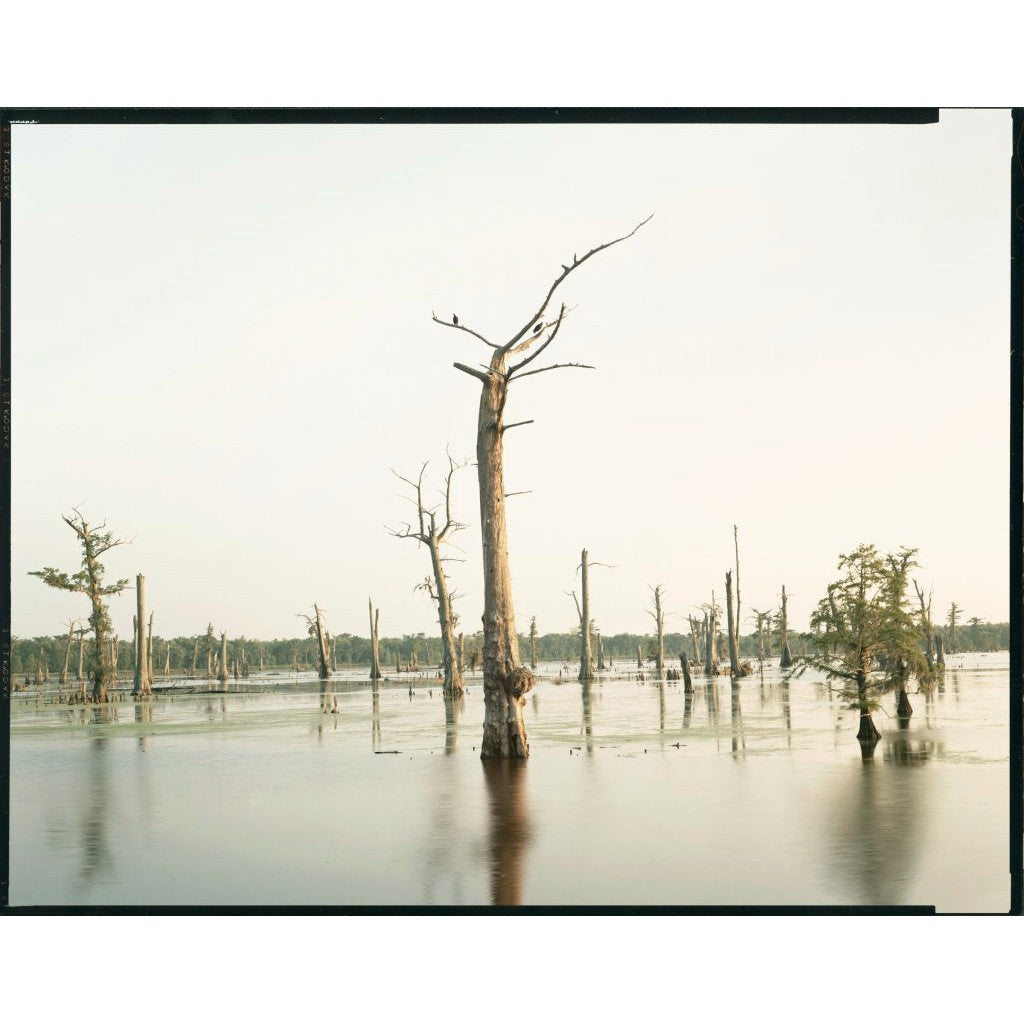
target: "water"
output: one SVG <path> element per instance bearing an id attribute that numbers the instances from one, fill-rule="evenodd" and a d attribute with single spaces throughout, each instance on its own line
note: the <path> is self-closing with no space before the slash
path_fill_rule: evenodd
<path id="1" fill-rule="evenodd" d="M 50 705 L 15 694 L 11 722 L 10 895 L 11 905 L 250 904 L 382 905 L 589 904 L 615 905 L 924 904 L 945 912 L 1008 910 L 1008 655 L 953 657 L 942 688 L 931 697 L 911 695 L 915 713 L 906 731 L 883 712 L 874 716 L 883 738 L 867 763 L 855 739 L 857 718 L 809 674 L 785 687 L 776 672 L 742 681 L 735 702 L 727 678 L 708 688 L 698 676 L 689 702 L 681 684 L 618 678 L 594 682 L 586 695 L 580 683 L 543 679 L 526 701 L 531 757 L 524 767 L 478 760 L 484 695 L 476 677 L 461 707 L 446 704 L 435 681 L 385 684 L 376 699 L 365 680 L 337 684 L 339 714 L 321 714 L 314 683 L 220 694 L 161 693 L 144 705 L 123 702 L 104 709 Z"/>

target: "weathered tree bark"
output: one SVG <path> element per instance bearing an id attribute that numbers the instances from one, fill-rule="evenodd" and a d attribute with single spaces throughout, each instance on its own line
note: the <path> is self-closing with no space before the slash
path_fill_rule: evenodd
<path id="1" fill-rule="evenodd" d="M 692 682 L 688 660 L 684 652 L 680 652 L 680 656 L 681 669 L 683 674 L 684 684 L 684 693 L 689 694 L 693 692 Z"/>
<path id="2" fill-rule="evenodd" d="M 590 625 L 589 580 L 588 554 L 587 549 L 582 549 L 580 570 L 581 572 L 582 604 L 576 603 L 580 629 L 580 667 L 578 677 L 579 681 L 587 681 L 593 679 L 593 657 L 591 647 Z M 575 592 L 573 598 L 575 603 Z"/>
<path id="3" fill-rule="evenodd" d="M 165 643 L 165 658 L 163 674 L 166 678 L 170 673 L 170 667 L 171 645 L 170 641 L 168 639 Z"/>
<path id="4" fill-rule="evenodd" d="M 198 637 L 194 639 L 194 644 L 190 675 L 190 676 L 194 678 L 196 674 L 198 660 L 199 646 L 199 639 Z"/>
<path id="5" fill-rule="evenodd" d="M 718 675 L 719 666 L 718 655 L 718 634 L 717 630 L 718 622 L 718 607 L 715 601 L 715 596 L 712 590 L 712 603 L 706 614 L 705 673 L 709 677 Z"/>
<path id="6" fill-rule="evenodd" d="M 859 668 L 856 675 L 856 681 L 860 714 L 860 721 L 857 738 L 863 745 L 873 747 L 881 737 L 873 721 L 867 695 L 867 671 Z"/>
<path id="7" fill-rule="evenodd" d="M 936 634 L 934 638 L 935 644 L 936 665 L 944 668 L 945 663 L 944 654 L 944 641 L 941 634 Z"/>
<path id="8" fill-rule="evenodd" d="M 919 600 L 922 638 L 928 669 L 930 676 L 934 667 L 933 652 L 933 628 L 931 618 L 931 604 L 932 596 L 930 592 L 926 604 L 923 591 L 914 579 L 913 584 Z"/>
<path id="9" fill-rule="evenodd" d="M 327 680 L 330 676 L 330 659 L 327 638 L 321 612 L 317 603 L 314 603 L 314 616 L 302 615 L 307 621 L 317 643 L 318 663 L 318 672 L 320 680 Z"/>
<path id="10" fill-rule="evenodd" d="M 378 629 L 379 623 L 379 609 L 374 610 L 371 597 L 369 603 L 371 654 L 371 663 L 370 680 L 378 680 L 382 678 L 380 665 Z"/>
<path id="11" fill-rule="evenodd" d="M 150 611 L 146 648 L 146 674 L 147 684 L 146 693 L 151 693 L 153 684 L 155 680 L 154 675 L 154 641 L 153 624 L 154 612 Z"/>
<path id="12" fill-rule="evenodd" d="M 605 671 L 606 667 L 605 663 L 603 647 L 603 640 L 601 634 L 597 633 L 597 647 L 598 651 L 597 658 L 597 665 L 598 671 Z"/>
<path id="13" fill-rule="evenodd" d="M 505 502 L 507 497 L 503 473 L 503 439 L 505 431 L 523 423 L 504 424 L 504 410 L 511 381 L 555 369 L 584 364 L 553 364 L 535 369 L 524 369 L 552 344 L 568 311 L 564 303 L 555 319 L 544 318 L 556 289 L 572 271 L 598 253 L 635 233 L 646 221 L 636 226 L 629 234 L 597 246 L 563 267 L 535 312 L 507 342 L 498 345 L 453 317 L 449 323 L 434 316 L 434 322 L 471 334 L 493 350 L 486 371 L 457 362 L 456 368 L 481 382 L 476 448 L 480 499 L 484 589 L 484 733 L 481 746 L 481 758 L 527 758 L 529 751 L 522 711 L 526 695 L 536 682 L 532 671 L 520 662 L 508 557 Z M 533 345 L 537 346 L 533 354 L 523 355 Z M 522 355 L 512 366 L 508 359 Z"/>
<path id="14" fill-rule="evenodd" d="M 133 696 L 138 696 L 151 693 L 151 682 L 148 659 L 149 646 L 146 640 L 145 630 L 146 614 L 145 589 L 145 577 L 139 573 L 136 578 L 136 587 L 137 607 L 135 619 L 135 656 Z"/>
<path id="15" fill-rule="evenodd" d="M 224 689 L 226 689 L 229 677 L 228 668 L 228 652 L 226 632 L 222 632 L 221 637 L 221 648 L 218 677 Z"/>
<path id="16" fill-rule="evenodd" d="M 737 642 L 737 627 L 733 612 L 732 573 L 727 570 L 725 577 L 727 604 L 728 650 L 730 665 L 730 675 L 733 680 L 739 679 L 740 671 Z"/>
<path id="17" fill-rule="evenodd" d="M 534 615 L 531 619 L 529 638 L 531 657 L 531 669 L 536 671 L 537 665 L 537 652 L 536 648 L 537 636 L 536 618 Z"/>
<path id="18" fill-rule="evenodd" d="M 784 584 L 781 591 L 780 630 L 780 669 L 786 669 L 792 666 L 793 660 L 789 645 L 788 634 L 787 598 Z M 875 728 L 872 723 L 871 729 Z"/>
<path id="19" fill-rule="evenodd" d="M 78 665 L 76 679 L 80 682 L 84 681 L 84 663 L 85 641 L 85 633 L 83 630 L 79 636 L 79 644 Z"/>
<path id="20" fill-rule="evenodd" d="M 59 678 L 59 684 L 62 690 L 63 690 L 67 682 L 69 671 L 71 651 L 75 635 L 75 623 L 72 619 L 68 624 L 69 629 L 67 637 L 65 653 L 62 667 Z"/>
<path id="21" fill-rule="evenodd" d="M 639 669 L 643 669 L 643 664 L 642 647 L 638 643 L 636 652 L 637 668 Z"/>
<path id="22" fill-rule="evenodd" d="M 658 585 L 652 588 L 654 609 L 648 611 L 655 623 L 656 629 L 656 639 L 655 656 L 656 670 L 660 679 L 664 671 L 664 612 L 662 604 L 662 587 Z"/>
<path id="23" fill-rule="evenodd" d="M 214 678 L 214 634 L 212 624 L 208 624 L 207 637 L 207 663 L 206 678 L 210 679 Z"/>

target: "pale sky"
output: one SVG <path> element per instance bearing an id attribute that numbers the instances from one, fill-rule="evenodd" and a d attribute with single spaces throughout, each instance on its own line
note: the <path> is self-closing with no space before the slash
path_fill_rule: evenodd
<path id="1" fill-rule="evenodd" d="M 604 633 L 650 631 L 649 584 L 664 584 L 670 632 L 723 581 L 739 524 L 743 609 L 774 607 L 785 583 L 793 627 L 803 628 L 841 553 L 863 542 L 920 547 L 919 582 L 934 587 L 937 619 L 954 598 L 970 617 L 1008 618 L 1008 229 L 1009 111 L 953 111 L 923 126 L 13 126 L 13 480 L 13 634 L 56 634 L 68 616 L 86 617 L 86 600 L 52 591 L 25 573 L 46 564 L 76 570 L 80 551 L 58 514 L 74 505 L 135 542 L 109 555 L 111 577 L 145 574 L 157 635 L 195 635 L 207 627 L 260 637 L 300 635 L 297 613 L 320 601 L 333 631 L 367 635 L 367 596 L 381 606 L 382 635 L 436 631 L 431 602 L 411 588 L 429 572 L 427 552 L 386 532 L 409 518 L 402 486 L 391 474 L 474 454 L 478 384 L 451 365 L 484 361 L 489 350 L 469 336 L 431 323 L 432 310 L 504 340 L 532 313 L 563 262 L 655 215 L 647 227 L 572 274 L 558 295 L 574 307 L 549 355 L 597 369 L 554 371 L 514 384 L 506 419 L 537 421 L 506 435 L 506 486 L 531 493 L 509 499 L 509 543 L 518 629 L 571 630 L 579 549 L 615 567 L 593 571 L 591 611 Z M 475 469 L 455 478 L 465 562 L 450 567 L 465 632 L 478 630 L 482 603 Z M 116 630 L 131 635 L 132 592 L 111 601 Z"/>

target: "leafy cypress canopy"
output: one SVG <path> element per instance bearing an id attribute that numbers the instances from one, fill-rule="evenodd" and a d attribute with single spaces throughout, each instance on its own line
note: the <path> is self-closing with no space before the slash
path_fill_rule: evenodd
<path id="1" fill-rule="evenodd" d="M 801 657 L 793 675 L 799 675 L 808 667 L 818 669 L 830 679 L 839 681 L 852 709 L 877 709 L 877 695 L 904 684 L 911 675 L 928 684 L 928 668 L 920 641 L 920 630 L 908 603 L 907 592 L 910 570 L 918 566 L 916 549 L 902 548 L 896 554 L 880 555 L 874 545 L 863 544 L 838 559 L 839 578 L 828 585 L 826 596 L 820 600 L 811 617 L 812 643 L 809 651 Z"/>

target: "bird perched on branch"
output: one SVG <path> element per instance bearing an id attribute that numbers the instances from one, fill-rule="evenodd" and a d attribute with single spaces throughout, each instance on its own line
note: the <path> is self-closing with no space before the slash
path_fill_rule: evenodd
<path id="1" fill-rule="evenodd" d="M 542 330 L 543 324 L 539 322 L 534 326 L 533 330 L 533 334 L 536 335 Z"/>
<path id="2" fill-rule="evenodd" d="M 458 325 L 459 321 L 458 317 L 455 313 L 454 315 L 453 313 L 452 320 L 453 325 Z"/>

